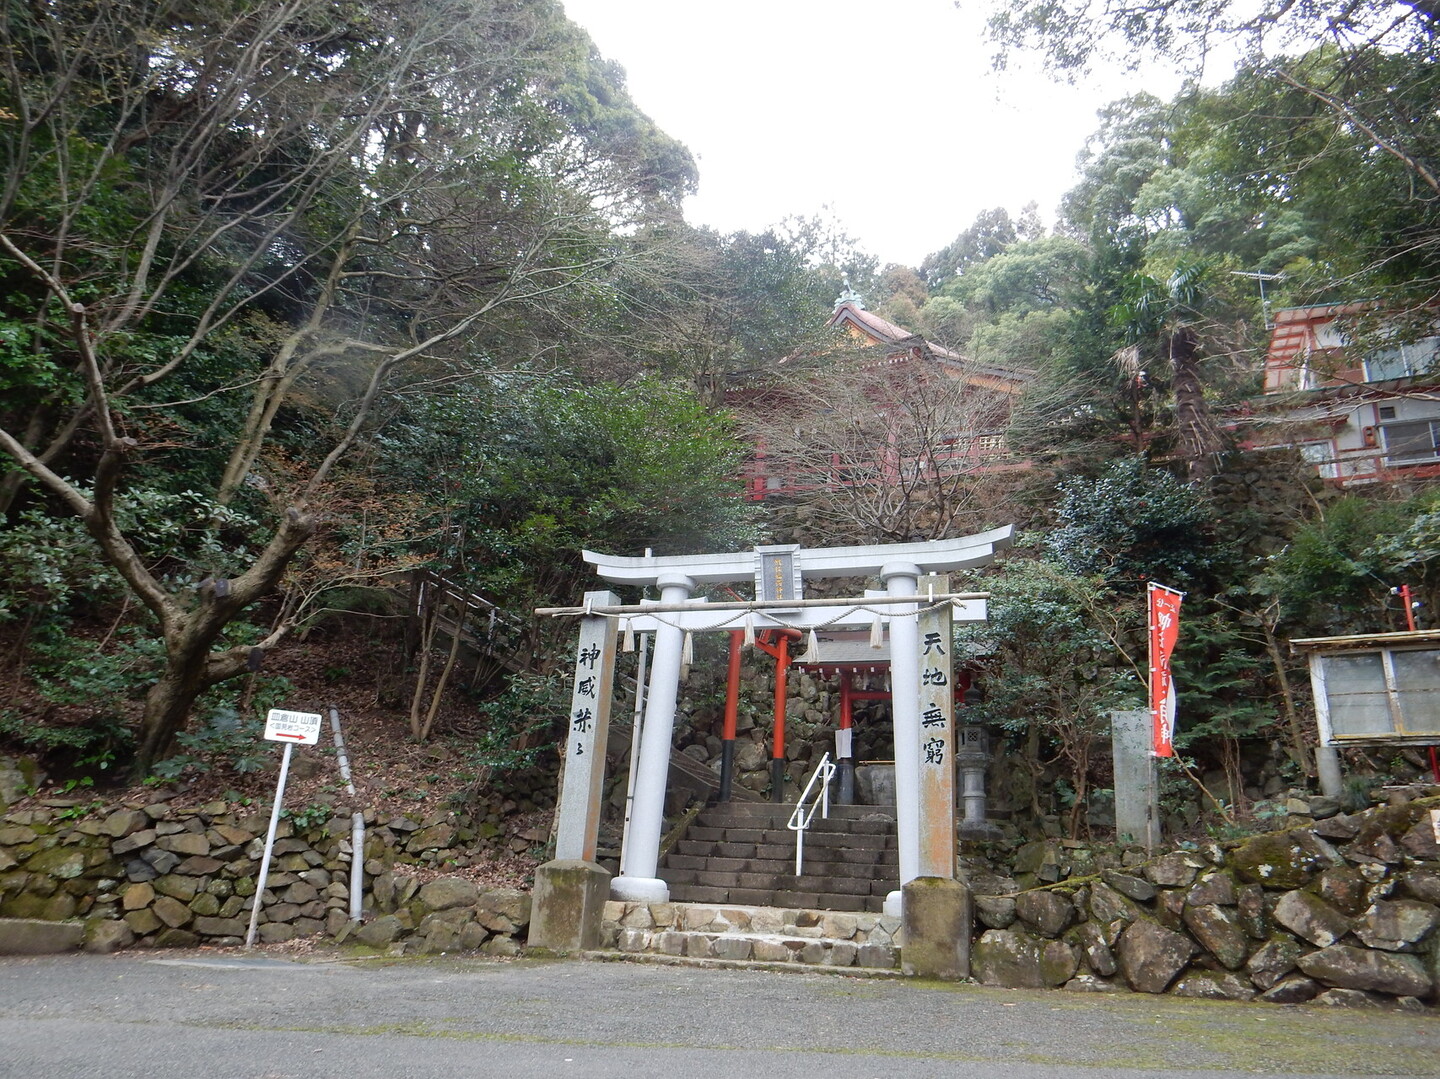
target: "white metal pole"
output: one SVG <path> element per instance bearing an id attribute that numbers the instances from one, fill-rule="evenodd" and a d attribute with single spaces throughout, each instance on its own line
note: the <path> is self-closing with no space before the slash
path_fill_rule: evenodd
<path id="1" fill-rule="evenodd" d="M 365 833 L 364 814 L 357 806 L 352 812 L 351 861 L 349 891 L 349 916 L 352 921 L 359 921 L 363 913 L 363 870 Z M 348 793 L 358 801 L 358 793 L 355 787 L 340 727 L 338 708 L 332 704 L 329 709 L 331 727 L 341 774 L 347 786 Z"/>
<path id="2" fill-rule="evenodd" d="M 291 742 L 285 742 L 275 797 L 261 864 L 257 878 L 253 906 L 245 943 L 246 948 L 253 947 L 271 859 L 293 746 Z"/>
<path id="3" fill-rule="evenodd" d="M 638 759 L 643 723 L 643 717 L 646 695 L 646 683 L 649 634 L 640 633 L 634 712 L 632 716 L 632 739 L 630 749 L 630 761 L 622 836 L 620 874 L 626 873 L 625 856 L 629 849 L 628 843 L 638 770 Z"/>

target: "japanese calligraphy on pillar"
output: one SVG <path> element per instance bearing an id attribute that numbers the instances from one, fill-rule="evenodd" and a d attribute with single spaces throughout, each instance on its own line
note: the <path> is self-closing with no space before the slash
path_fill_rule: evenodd
<path id="1" fill-rule="evenodd" d="M 556 858 L 594 861 L 615 663 L 617 627 L 615 620 L 601 616 L 586 616 L 581 619 L 567 735 L 557 823 Z M 607 591 L 586 593 L 587 606 L 619 605 L 620 598 Z"/>
<path id="2" fill-rule="evenodd" d="M 954 677 L 951 609 L 947 601 L 918 615 L 920 682 L 920 875 L 950 878 L 955 875 L 955 789 Z M 919 578 L 918 590 L 921 597 L 948 593 L 949 577 L 940 575 Z"/>

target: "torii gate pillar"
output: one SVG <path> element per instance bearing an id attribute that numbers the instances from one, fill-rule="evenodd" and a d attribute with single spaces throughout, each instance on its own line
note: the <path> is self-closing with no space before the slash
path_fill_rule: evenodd
<path id="1" fill-rule="evenodd" d="M 621 872 L 609 883 L 612 898 L 636 902 L 668 902 L 668 884 L 656 877 L 663 820 L 669 762 L 681 670 L 684 633 L 677 625 L 662 622 L 657 628 L 637 765 L 636 784 L 627 841 L 622 856 Z M 682 573 L 662 573 L 657 580 L 663 604 L 681 603 L 689 599 L 697 583 Z"/>

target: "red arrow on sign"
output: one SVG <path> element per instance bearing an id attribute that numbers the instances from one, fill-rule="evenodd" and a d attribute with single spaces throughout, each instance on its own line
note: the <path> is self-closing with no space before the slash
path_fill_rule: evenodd
<path id="1" fill-rule="evenodd" d="M 277 738 L 291 738 L 304 741 L 305 735 L 301 734 L 294 734 L 282 732 L 275 732 L 274 737 Z"/>

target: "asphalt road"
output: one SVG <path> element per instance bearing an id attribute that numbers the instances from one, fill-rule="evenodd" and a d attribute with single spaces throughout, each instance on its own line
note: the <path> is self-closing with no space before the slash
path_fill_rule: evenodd
<path id="1" fill-rule="evenodd" d="M 0 959 L 0 1076 L 52 1079 L 408 1079 L 412 1077 L 767 1079 L 887 1079 L 900 1076 L 1003 1079 L 1136 1077 L 1440 1075 L 1440 1015 L 1187 1001 L 1148 996 L 1026 992 L 835 975 L 579 961 L 452 959 L 358 960 L 207 951 Z"/>

